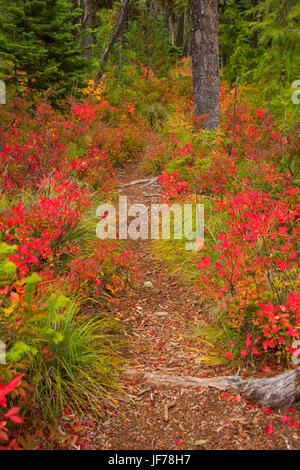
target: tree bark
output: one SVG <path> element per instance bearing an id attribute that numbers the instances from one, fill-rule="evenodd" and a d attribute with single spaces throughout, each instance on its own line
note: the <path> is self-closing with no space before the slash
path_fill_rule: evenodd
<path id="1" fill-rule="evenodd" d="M 299 368 L 271 378 L 267 378 L 251 379 L 248 384 L 244 385 L 241 393 L 247 399 L 262 406 L 268 406 L 273 409 L 278 409 L 287 407 L 300 400 L 300 371 Z"/>
<path id="2" fill-rule="evenodd" d="M 184 34 L 185 14 L 185 9 L 182 9 L 184 10 L 180 12 L 177 18 L 177 23 L 176 42 L 176 46 L 179 47 L 183 47 L 184 43 Z"/>
<path id="3" fill-rule="evenodd" d="M 147 8 L 149 12 L 149 16 L 153 17 L 154 15 L 153 3 L 152 0 L 146 0 L 146 8 Z"/>
<path id="4" fill-rule="evenodd" d="M 166 2 L 164 9 L 164 17 L 165 25 L 168 37 L 171 44 L 172 45 L 176 44 L 175 43 L 175 37 L 174 18 L 174 14 L 169 5 Z"/>
<path id="5" fill-rule="evenodd" d="M 92 29 L 92 11 L 91 0 L 81 0 L 80 3 L 80 7 L 83 11 L 81 21 L 81 26 L 82 30 Z M 92 49 L 88 46 L 92 46 L 92 34 L 89 34 L 82 39 L 81 45 L 82 49 L 89 47 L 89 48 L 83 51 L 82 55 L 88 59 L 92 59 Z"/>
<path id="6" fill-rule="evenodd" d="M 192 53 L 193 75 L 194 115 L 199 116 L 204 115 L 208 115 L 204 123 L 204 129 L 215 129 L 219 124 L 220 117 L 219 100 L 220 79 L 219 78 L 219 58 L 218 35 L 218 0 L 190 0 L 191 10 L 191 33 Z"/>
<path id="7" fill-rule="evenodd" d="M 111 38 L 107 47 L 102 57 L 99 69 L 96 76 L 95 83 L 95 87 L 103 75 L 103 66 L 107 63 L 109 55 L 113 46 L 118 38 L 120 34 L 127 19 L 130 1 L 131 0 L 123 0 L 119 15 L 118 21 Z"/>
<path id="8" fill-rule="evenodd" d="M 191 54 L 191 31 L 190 18 L 190 14 L 189 7 L 186 7 L 185 10 L 184 32 L 183 49 L 183 53 L 184 57 L 189 57 Z"/>

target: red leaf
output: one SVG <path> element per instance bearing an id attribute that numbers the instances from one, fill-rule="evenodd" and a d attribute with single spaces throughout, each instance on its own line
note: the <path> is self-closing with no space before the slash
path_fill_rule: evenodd
<path id="1" fill-rule="evenodd" d="M 272 410 L 268 407 L 265 407 L 264 410 L 265 413 L 268 414 L 272 414 Z"/>
<path id="2" fill-rule="evenodd" d="M 23 424 L 24 422 L 22 418 L 16 415 L 12 415 L 11 417 L 10 415 L 10 420 L 18 424 Z"/>
<path id="3" fill-rule="evenodd" d="M 233 400 L 239 402 L 241 402 L 242 399 L 240 394 L 238 394 L 238 395 L 233 397 Z"/>
<path id="4" fill-rule="evenodd" d="M 272 425 L 273 424 L 269 424 L 265 427 L 265 431 L 268 436 L 270 436 L 274 433 L 274 429 Z"/>
<path id="5" fill-rule="evenodd" d="M 284 416 L 281 416 L 281 419 L 284 424 L 290 424 L 291 422 L 291 417 L 286 415 L 282 415 Z"/>
<path id="6" fill-rule="evenodd" d="M 4 395 L 2 397 L 1 392 L 0 390 L 0 405 L 4 407 L 6 407 L 6 399 Z"/>
<path id="7" fill-rule="evenodd" d="M 9 439 L 7 433 L 4 433 L 6 432 L 0 430 L 0 440 L 4 441 L 8 441 Z"/>
<path id="8" fill-rule="evenodd" d="M 0 384 L 0 397 L 2 394 L 2 396 L 7 394 L 14 390 L 17 386 L 21 379 L 25 374 L 23 373 L 24 374 L 19 374 L 11 379 L 10 381 L 5 384 Z"/>
<path id="9" fill-rule="evenodd" d="M 19 407 L 15 407 L 11 408 L 7 413 L 6 412 L 4 416 L 7 417 L 7 418 L 12 416 L 18 413 L 19 409 Z"/>

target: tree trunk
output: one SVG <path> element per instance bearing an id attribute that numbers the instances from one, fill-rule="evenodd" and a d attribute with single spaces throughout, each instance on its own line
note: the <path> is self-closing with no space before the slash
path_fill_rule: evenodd
<path id="1" fill-rule="evenodd" d="M 161 384 L 165 385 L 185 387 L 200 387 L 207 388 L 212 387 L 221 390 L 231 390 L 238 391 L 245 399 L 264 407 L 268 406 L 272 409 L 282 409 L 290 406 L 300 400 L 300 369 L 298 368 L 270 378 L 251 378 L 248 380 L 238 376 L 224 376 L 208 378 L 202 378 L 190 376 L 178 376 L 147 372 L 142 371 L 128 370 L 127 374 L 131 376 L 137 376 L 158 386 Z"/>
<path id="2" fill-rule="evenodd" d="M 191 10 L 191 31 L 192 53 L 193 75 L 194 113 L 195 116 L 207 115 L 204 124 L 204 129 L 215 129 L 219 124 L 220 115 L 219 104 L 219 90 L 220 86 L 219 71 L 218 23 L 218 0 L 190 0 Z"/>
<path id="3" fill-rule="evenodd" d="M 118 21 L 111 38 L 107 47 L 103 55 L 101 62 L 95 81 L 95 87 L 101 78 L 103 73 L 103 66 L 107 63 L 110 52 L 112 48 L 119 36 L 127 19 L 130 1 L 131 0 L 123 0 L 119 15 Z"/>
<path id="4" fill-rule="evenodd" d="M 149 16 L 151 17 L 155 16 L 154 15 L 153 3 L 152 0 L 146 0 L 146 8 L 147 8 L 149 12 Z"/>
<path id="5" fill-rule="evenodd" d="M 81 26 L 82 30 L 92 29 L 92 13 L 91 0 L 81 0 L 80 5 L 80 9 L 81 7 L 83 11 L 81 21 Z M 93 46 L 92 45 L 92 36 L 93 35 L 89 34 L 83 38 L 81 44 L 82 49 L 84 49 L 89 46 Z M 89 48 L 83 51 L 82 55 L 88 59 L 91 59 L 92 55 L 92 51 L 91 47 L 89 47 Z"/>
<path id="6" fill-rule="evenodd" d="M 183 53 L 184 57 L 189 57 L 191 54 L 191 31 L 190 18 L 190 14 L 189 7 L 186 7 L 185 10 L 184 32 L 183 49 Z"/>
<path id="7" fill-rule="evenodd" d="M 175 44 L 175 24 L 174 15 L 172 12 L 169 18 L 169 30 L 171 45 L 174 46 Z"/>
<path id="8" fill-rule="evenodd" d="M 175 36 L 174 19 L 174 15 L 172 11 L 171 10 L 170 6 L 166 3 L 164 9 L 164 19 L 165 25 L 167 32 L 168 37 L 171 44 L 174 45 L 175 43 Z"/>
<path id="9" fill-rule="evenodd" d="M 184 33 L 185 15 L 185 9 L 182 11 L 181 11 L 177 19 L 177 23 L 176 42 L 176 46 L 179 47 L 183 47 L 184 43 Z"/>
<path id="10" fill-rule="evenodd" d="M 166 28 L 168 39 L 169 37 L 169 21 L 170 9 L 167 3 L 165 3 L 164 6 L 164 16 L 165 30 Z"/>

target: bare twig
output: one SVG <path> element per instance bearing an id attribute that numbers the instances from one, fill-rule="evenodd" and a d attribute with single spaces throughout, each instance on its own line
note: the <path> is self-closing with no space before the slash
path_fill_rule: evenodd
<path id="1" fill-rule="evenodd" d="M 166 403 L 164 407 L 164 419 L 166 423 L 169 419 L 169 409 L 175 406 L 176 406 L 176 401 L 171 401 L 173 402 Z"/>
<path id="2" fill-rule="evenodd" d="M 33 196 L 28 206 L 28 208 L 30 208 L 34 201 L 46 185 L 49 180 L 50 182 L 50 179 L 55 170 L 54 168 L 49 174 L 45 181 L 43 183 L 38 190 Z"/>

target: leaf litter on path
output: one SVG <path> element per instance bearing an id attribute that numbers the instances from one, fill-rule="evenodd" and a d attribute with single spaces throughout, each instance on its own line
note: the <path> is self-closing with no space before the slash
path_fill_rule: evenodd
<path id="1" fill-rule="evenodd" d="M 166 384 L 154 385 L 144 381 L 136 375 L 131 377 L 125 374 L 119 380 L 127 394 L 127 398 L 120 400 L 121 405 L 100 420 L 93 444 L 94 449 L 205 449 L 209 450 L 226 449 L 300 449 L 300 438 L 299 427 L 289 427 L 290 420 L 286 418 L 282 420 L 279 412 L 268 413 L 264 410 L 246 402 L 240 395 L 220 391 L 212 388 L 186 387 L 176 388 Z M 138 267 L 141 273 L 142 285 L 133 295 L 124 300 L 120 314 L 128 342 L 128 350 L 129 368 L 145 372 L 173 374 L 185 376 L 214 377 L 220 374 L 220 370 L 199 363 L 195 359 L 193 339 L 188 338 L 186 333 L 189 326 L 201 324 L 200 311 L 201 299 L 191 286 L 182 285 L 179 280 L 169 274 L 161 264 L 153 259 L 150 241 L 128 240 L 129 249 L 136 253 Z M 129 165 L 122 173 L 123 191 L 128 197 L 128 202 L 141 203 L 149 206 L 150 200 L 143 192 L 141 185 L 125 185 L 129 181 L 145 179 L 139 174 L 136 165 Z M 299 410 L 287 413 L 295 424 L 300 421 Z M 110 425 L 105 425 L 108 419 Z"/>

